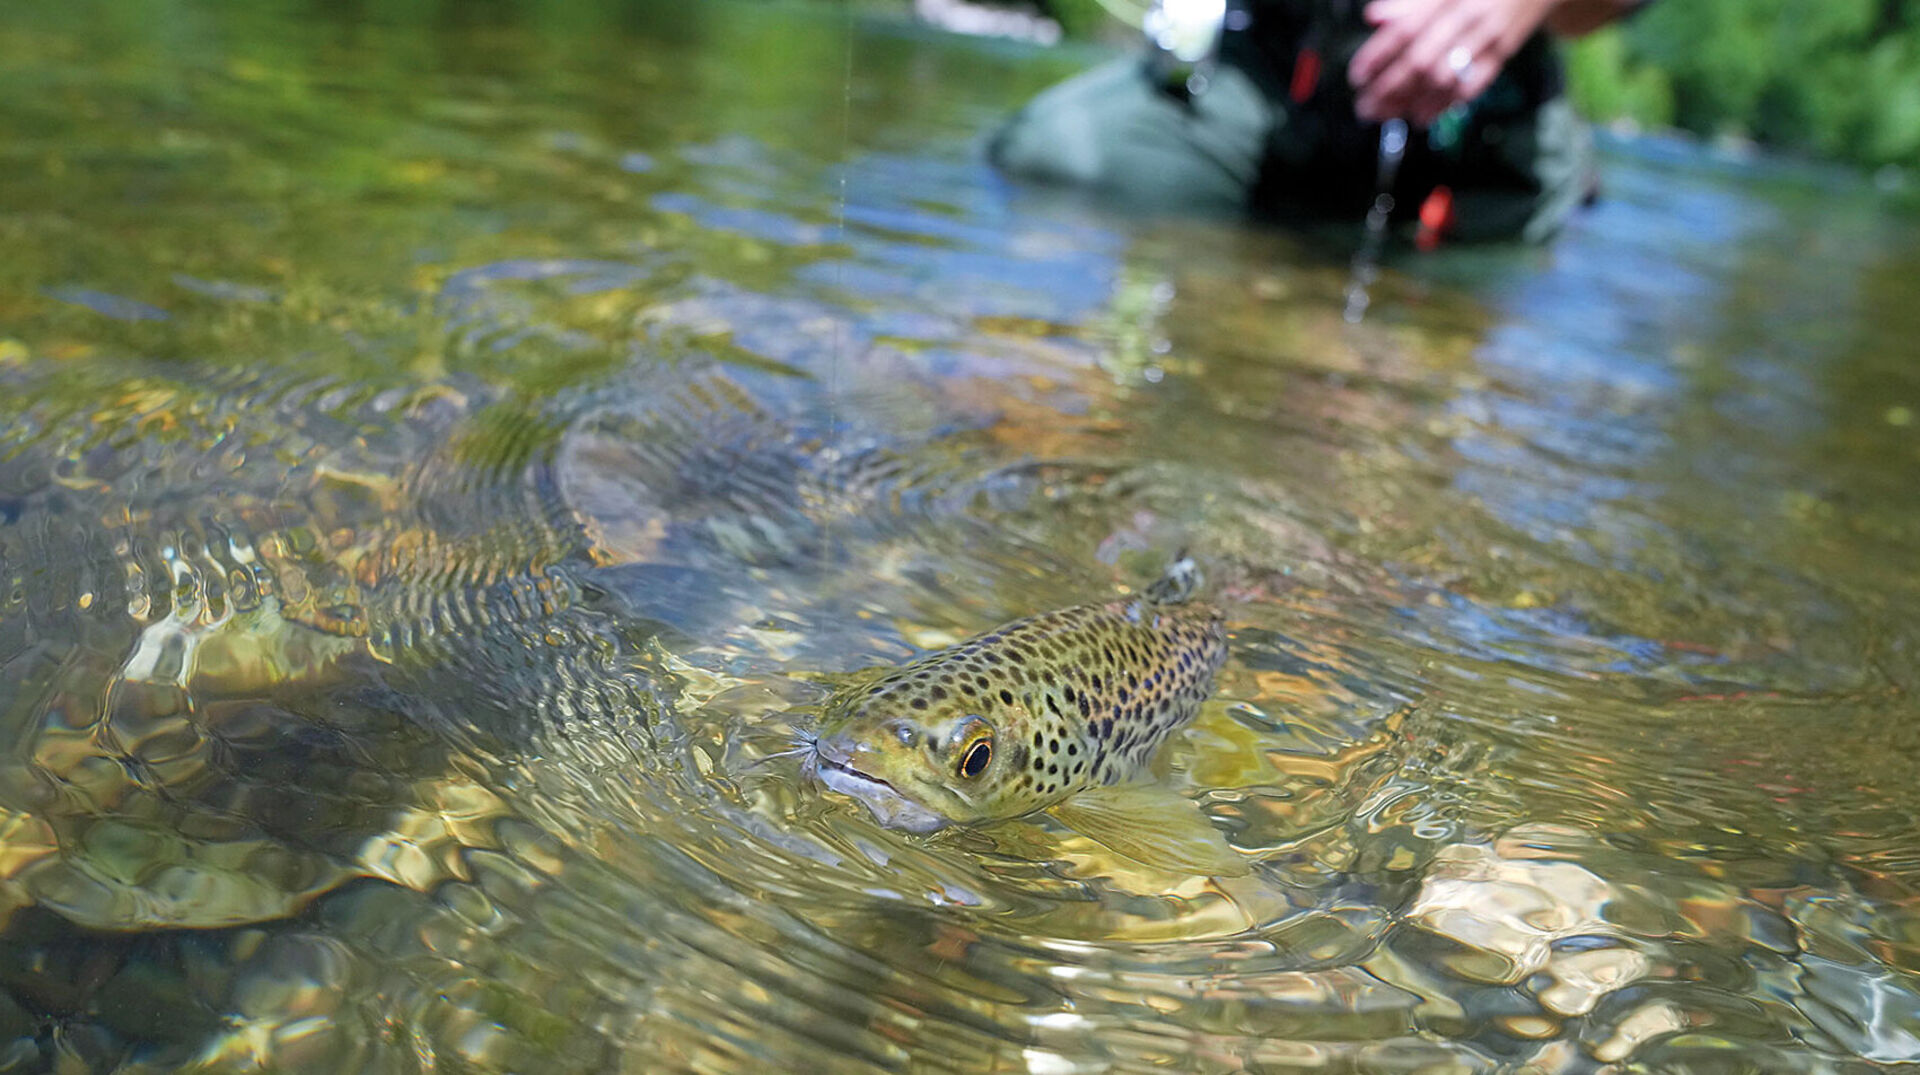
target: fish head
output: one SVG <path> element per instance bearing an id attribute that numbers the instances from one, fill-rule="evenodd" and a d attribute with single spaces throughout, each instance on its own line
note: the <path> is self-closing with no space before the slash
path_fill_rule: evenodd
<path id="1" fill-rule="evenodd" d="M 953 824 L 967 824 L 1015 817 L 1046 805 L 1033 799 L 1031 782 L 1018 779 L 1025 752 L 1016 739 L 1024 714 L 993 699 L 929 698 L 931 691 L 906 681 L 859 691 L 829 707 L 806 764 L 812 776 L 828 788 L 861 801 L 882 825 L 924 833 Z"/>

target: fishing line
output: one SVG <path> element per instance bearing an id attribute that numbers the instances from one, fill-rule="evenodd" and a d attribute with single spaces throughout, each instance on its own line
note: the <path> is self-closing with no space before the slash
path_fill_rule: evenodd
<path id="1" fill-rule="evenodd" d="M 851 159 L 851 83 L 854 66 L 853 58 L 855 22 L 851 4 L 843 4 L 843 73 L 841 121 L 841 149 L 837 167 L 838 177 L 836 224 L 837 239 L 842 250 L 835 274 L 839 301 L 844 302 L 847 295 L 847 253 L 851 248 L 847 241 L 848 172 Z M 840 415 L 838 401 L 841 362 L 850 343 L 847 319 L 853 315 L 850 305 L 834 321 L 832 352 L 828 362 L 826 391 L 828 428 L 824 440 L 828 450 L 836 460 L 839 454 Z M 823 574 L 831 565 L 830 558 L 838 553 L 834 532 L 833 512 L 828 511 L 823 522 L 822 565 Z"/>

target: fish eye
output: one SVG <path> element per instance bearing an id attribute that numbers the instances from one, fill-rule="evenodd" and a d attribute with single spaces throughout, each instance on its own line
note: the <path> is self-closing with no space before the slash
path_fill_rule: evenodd
<path id="1" fill-rule="evenodd" d="M 983 738 L 974 742 L 963 755 L 958 766 L 958 771 L 962 776 L 970 778 L 980 776 L 991 760 L 993 748 L 991 739 Z"/>

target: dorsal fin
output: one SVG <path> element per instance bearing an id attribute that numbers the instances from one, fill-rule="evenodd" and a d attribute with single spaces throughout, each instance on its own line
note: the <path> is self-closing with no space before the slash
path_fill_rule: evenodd
<path id="1" fill-rule="evenodd" d="M 1183 549 L 1167 567 L 1160 578 L 1146 588 L 1142 593 L 1142 598 L 1149 604 L 1167 605 L 1184 603 L 1193 597 L 1203 582 L 1199 566 Z"/>

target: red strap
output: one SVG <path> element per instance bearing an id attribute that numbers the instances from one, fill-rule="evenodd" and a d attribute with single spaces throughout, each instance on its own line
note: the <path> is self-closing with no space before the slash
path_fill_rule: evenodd
<path id="1" fill-rule="evenodd" d="M 1321 57 L 1315 48 L 1309 46 L 1302 49 L 1297 55 L 1290 88 L 1291 99 L 1296 103 L 1304 103 L 1312 96 L 1319 80 L 1321 69 Z"/>
<path id="2" fill-rule="evenodd" d="M 1416 247 L 1423 251 L 1430 251 L 1436 248 L 1444 234 L 1452 229 L 1455 222 L 1452 192 L 1448 186 L 1442 185 L 1435 187 L 1421 204 L 1418 215 L 1419 226 L 1415 239 Z"/>

